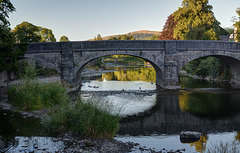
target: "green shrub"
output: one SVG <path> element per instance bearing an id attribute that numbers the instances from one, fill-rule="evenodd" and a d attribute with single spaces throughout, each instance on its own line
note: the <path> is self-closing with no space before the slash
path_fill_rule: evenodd
<path id="1" fill-rule="evenodd" d="M 63 104 L 54 112 L 50 114 L 48 118 L 44 121 L 44 125 L 51 131 L 57 132 L 64 131 L 66 130 L 71 131 L 86 137 L 99 137 L 112 138 L 116 133 L 119 127 L 118 125 L 120 118 L 118 115 L 113 115 L 109 112 L 109 108 L 106 104 L 104 107 L 99 108 L 95 102 L 82 102 L 82 101 L 78 99 L 75 103 L 74 105 L 68 104 Z"/>

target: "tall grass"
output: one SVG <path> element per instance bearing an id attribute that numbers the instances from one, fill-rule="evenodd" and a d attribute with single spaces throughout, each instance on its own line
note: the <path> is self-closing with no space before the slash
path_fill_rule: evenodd
<path id="1" fill-rule="evenodd" d="M 229 142 L 223 143 L 224 142 L 219 142 L 219 144 L 213 144 L 215 145 L 211 144 L 213 145 L 209 148 L 208 147 L 207 153 L 236 153 L 240 152 L 240 143 L 236 141 L 231 141 L 233 142 Z"/>
<path id="2" fill-rule="evenodd" d="M 37 73 L 33 65 L 27 65 L 25 69 L 25 72 L 23 76 L 24 79 L 22 83 L 19 85 L 14 86 L 9 88 L 8 93 L 7 91 L 8 97 L 8 102 L 12 104 L 19 109 L 24 110 L 37 110 L 45 108 L 49 108 L 56 105 L 69 100 L 69 97 L 67 96 L 66 89 L 61 83 L 51 83 L 45 84 L 43 83 L 39 83 L 36 78 Z"/>
<path id="3" fill-rule="evenodd" d="M 66 88 L 64 87 L 59 83 L 52 83 L 46 84 L 40 83 L 36 81 L 32 81 L 26 80 L 24 83 L 18 86 L 11 87 L 8 91 L 8 102 L 12 104 L 19 109 L 24 110 L 37 110 L 47 108 L 49 108 L 56 105 L 68 100 L 69 99 L 66 93 Z"/>
<path id="4" fill-rule="evenodd" d="M 88 137 L 99 137 L 112 138 L 116 133 L 119 127 L 120 116 L 111 114 L 108 107 L 103 108 L 103 107 L 99 108 L 95 103 L 96 102 L 83 102 L 79 99 L 78 98 L 74 105 L 68 104 L 63 104 L 54 112 L 50 114 L 48 118 L 44 121 L 44 125 L 51 131 L 56 131 L 60 132 L 65 131 L 71 131 L 81 135 L 81 136 Z"/>

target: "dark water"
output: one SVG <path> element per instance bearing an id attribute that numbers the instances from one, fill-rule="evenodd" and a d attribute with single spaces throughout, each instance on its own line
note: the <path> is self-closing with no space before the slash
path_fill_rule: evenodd
<path id="1" fill-rule="evenodd" d="M 54 142 L 52 138 L 49 135 L 41 124 L 41 120 L 33 118 L 29 118 L 24 117 L 18 113 L 14 113 L 9 111 L 1 110 L 0 108 L 0 152 L 5 152 L 5 151 L 10 153 L 19 152 L 30 152 L 34 151 L 37 152 L 41 152 L 45 151 L 52 152 L 61 148 L 64 146 L 62 142 Z"/>
<path id="2" fill-rule="evenodd" d="M 185 152 L 204 152 L 213 146 L 221 142 L 230 144 L 240 141 L 240 91 L 230 89 L 228 85 L 217 83 L 211 83 L 204 81 L 200 81 L 185 77 L 181 77 L 181 85 L 184 90 L 176 92 L 165 92 L 156 90 L 155 79 L 155 72 L 153 68 L 149 67 L 135 68 L 137 67 L 112 67 L 113 72 L 104 73 L 96 77 L 85 77 L 82 88 L 83 93 L 82 97 L 87 99 L 94 96 L 103 102 L 108 100 L 114 107 L 114 111 L 125 117 L 124 121 L 120 123 L 120 129 L 115 139 L 126 142 L 132 141 L 148 148 L 156 149 L 156 151 L 185 149 Z M 57 143 L 46 133 L 39 120 L 32 118 L 23 119 L 19 114 L 12 113 L 0 110 L 0 151 L 10 147 L 9 152 L 17 152 L 23 150 L 25 145 L 29 149 L 33 149 L 35 144 L 39 144 L 39 152 L 43 151 L 44 147 L 48 149 L 49 152 L 53 152 L 64 146 L 61 142 Z M 200 141 L 189 143 L 181 143 L 179 133 L 183 131 L 195 131 L 203 133 Z M 136 114 L 140 116 L 131 116 Z"/>

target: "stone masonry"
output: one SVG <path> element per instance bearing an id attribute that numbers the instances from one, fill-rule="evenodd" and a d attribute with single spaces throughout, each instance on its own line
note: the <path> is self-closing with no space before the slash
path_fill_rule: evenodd
<path id="1" fill-rule="evenodd" d="M 144 40 L 118 41 L 114 40 L 115 41 L 90 41 L 68 42 L 35 43 L 29 45 L 27 53 L 25 57 L 33 60 L 45 67 L 57 69 L 60 75 L 62 80 L 67 82 L 76 87 L 80 84 L 81 69 L 89 62 L 100 57 L 111 55 L 130 55 L 141 58 L 152 64 L 156 71 L 156 84 L 161 87 L 167 89 L 175 89 L 179 88 L 178 83 L 178 76 L 180 71 L 183 67 L 185 65 L 191 61 L 201 57 L 212 56 L 216 57 L 222 60 L 230 66 L 232 71 L 232 78 L 236 83 L 240 83 L 240 43 L 233 42 L 213 41 L 184 41 Z"/>

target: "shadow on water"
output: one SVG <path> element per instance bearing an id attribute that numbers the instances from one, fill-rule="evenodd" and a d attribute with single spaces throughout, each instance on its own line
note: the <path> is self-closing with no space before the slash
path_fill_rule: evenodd
<path id="1" fill-rule="evenodd" d="M 0 150 L 2 150 L 14 145 L 15 145 L 15 137 L 18 136 L 30 137 L 33 136 L 48 136 L 49 134 L 48 132 L 47 134 L 44 128 L 41 124 L 41 122 L 39 119 L 31 118 L 28 117 L 28 118 L 22 116 L 21 114 L 8 111 L 0 109 Z"/>

